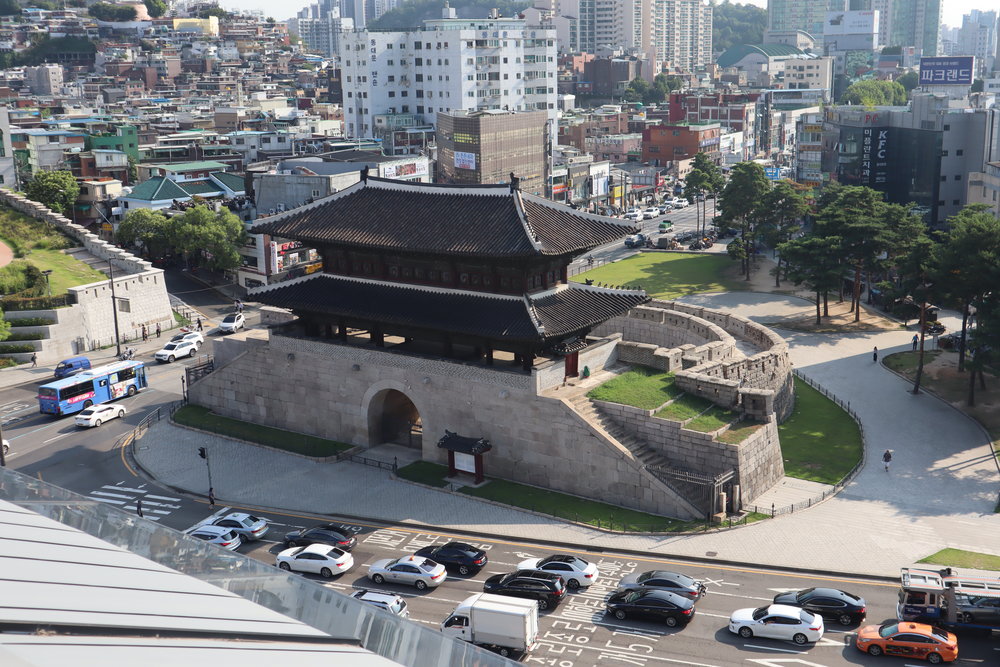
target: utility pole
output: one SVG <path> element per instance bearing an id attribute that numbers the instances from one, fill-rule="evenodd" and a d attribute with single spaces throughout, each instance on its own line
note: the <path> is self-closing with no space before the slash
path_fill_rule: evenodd
<path id="1" fill-rule="evenodd" d="M 121 340 L 120 340 L 117 303 L 115 292 L 113 264 L 110 260 L 109 262 L 109 279 L 111 291 L 113 310 L 115 337 L 116 348 L 118 357 L 121 357 Z"/>

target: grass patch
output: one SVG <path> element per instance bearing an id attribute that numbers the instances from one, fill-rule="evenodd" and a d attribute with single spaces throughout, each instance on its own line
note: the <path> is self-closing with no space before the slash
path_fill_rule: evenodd
<path id="1" fill-rule="evenodd" d="M 699 415 L 713 405 L 709 400 L 689 394 L 682 394 L 660 410 L 653 416 L 670 420 L 683 422 L 693 418 Z"/>
<path id="2" fill-rule="evenodd" d="M 447 467 L 425 461 L 418 461 L 397 469 L 397 475 L 402 478 L 414 482 L 436 487 L 445 487 L 449 483 L 444 480 L 448 473 Z"/>
<path id="3" fill-rule="evenodd" d="M 588 398 L 627 405 L 649 410 L 656 408 L 683 393 L 674 383 L 674 374 L 643 367 L 635 367 L 630 370 L 593 389 L 587 394 Z"/>
<path id="4" fill-rule="evenodd" d="M 566 519 L 600 527 L 629 532 L 674 532 L 689 531 L 703 526 L 703 522 L 690 522 L 677 520 L 623 508 L 608 504 L 504 480 L 492 479 L 479 488 L 463 488 L 461 492 L 471 496 L 486 499 L 520 508 L 541 512 Z"/>
<path id="5" fill-rule="evenodd" d="M 714 406 L 708 411 L 693 419 L 684 426 L 688 429 L 708 433 L 716 431 L 737 419 L 737 414 L 719 406 Z"/>
<path id="6" fill-rule="evenodd" d="M 795 404 L 793 414 L 778 428 L 786 476 L 835 485 L 861 460 L 862 450 L 861 434 L 857 424 L 843 409 L 799 378 L 795 378 Z"/>
<path id="7" fill-rule="evenodd" d="M 883 361 L 886 367 L 901 374 L 910 375 L 915 373 L 919 362 L 919 352 L 906 351 L 891 354 L 886 356 Z M 933 361 L 937 356 L 941 354 L 940 350 L 924 351 L 924 363 L 926 365 Z"/>
<path id="8" fill-rule="evenodd" d="M 49 277 L 51 291 L 54 295 L 64 293 L 71 287 L 93 283 L 109 279 L 106 275 L 73 257 L 58 250 L 35 248 L 27 255 L 26 260 L 41 270 L 53 270 Z"/>
<path id="9" fill-rule="evenodd" d="M 695 293 L 731 291 L 745 289 L 745 284 L 726 277 L 727 270 L 734 264 L 728 255 L 683 253 L 642 253 L 636 256 L 582 273 L 571 279 L 583 283 L 587 278 L 603 284 L 640 286 L 655 298 L 668 300 Z"/>
<path id="10" fill-rule="evenodd" d="M 733 425 L 724 432 L 717 435 L 715 440 L 728 444 L 739 444 L 752 434 L 761 428 L 763 424 L 747 420 Z"/>
<path id="11" fill-rule="evenodd" d="M 175 322 L 180 326 L 186 326 L 191 324 L 191 320 L 190 320 L 174 310 L 173 315 Z"/>
<path id="12" fill-rule="evenodd" d="M 16 257 L 27 257 L 33 249 L 58 249 L 70 247 L 71 241 L 51 224 L 20 213 L 8 207 L 0 207 L 0 237 L 12 250 Z"/>
<path id="13" fill-rule="evenodd" d="M 946 548 L 919 561 L 919 563 L 935 564 L 945 566 L 984 570 L 1000 571 L 1000 556 L 949 548 Z"/>
<path id="14" fill-rule="evenodd" d="M 177 423 L 291 452 L 314 457 L 325 457 L 334 455 L 349 449 L 351 445 L 314 436 L 261 425 L 234 419 L 215 414 L 203 406 L 188 405 L 176 410 L 173 419 Z"/>

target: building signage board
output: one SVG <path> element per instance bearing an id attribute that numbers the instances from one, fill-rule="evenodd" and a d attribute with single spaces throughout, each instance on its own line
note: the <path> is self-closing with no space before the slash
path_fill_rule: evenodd
<path id="1" fill-rule="evenodd" d="M 269 245 L 270 255 L 270 271 L 277 271 L 279 266 L 277 248 L 278 244 L 272 241 Z"/>
<path id="2" fill-rule="evenodd" d="M 475 457 L 470 454 L 455 452 L 454 455 L 454 461 L 456 470 L 467 472 L 475 474 L 476 470 L 475 465 Z"/>
<path id="3" fill-rule="evenodd" d="M 919 85 L 972 85 L 974 69 L 974 56 L 953 56 L 951 57 L 924 57 L 920 59 L 920 68 Z"/>
<path id="4" fill-rule="evenodd" d="M 878 186 L 887 184 L 888 168 L 888 138 L 889 130 L 885 128 L 879 128 L 865 127 L 863 131 L 863 139 L 861 155 L 861 169 L 860 173 L 861 183 L 871 186 Z"/>
<path id="5" fill-rule="evenodd" d="M 780 167 L 765 167 L 764 170 L 766 177 L 770 180 L 775 181 L 780 180 Z"/>
<path id="6" fill-rule="evenodd" d="M 475 170 L 476 168 L 476 153 L 455 151 L 454 156 L 454 164 L 455 168 Z"/>

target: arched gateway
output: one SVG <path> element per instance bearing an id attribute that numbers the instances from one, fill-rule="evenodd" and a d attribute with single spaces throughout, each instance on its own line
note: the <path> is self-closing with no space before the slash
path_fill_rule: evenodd
<path id="1" fill-rule="evenodd" d="M 390 443 L 422 449 L 422 422 L 420 414 L 413 402 L 406 394 L 398 389 L 382 389 L 369 400 L 368 409 L 369 445 L 374 446 L 386 443 Z"/>

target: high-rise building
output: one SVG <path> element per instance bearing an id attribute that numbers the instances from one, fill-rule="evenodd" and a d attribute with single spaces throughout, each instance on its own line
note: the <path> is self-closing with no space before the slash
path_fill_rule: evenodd
<path id="1" fill-rule="evenodd" d="M 483 19 L 456 19 L 453 9 L 445 9 L 447 18 L 424 21 L 423 28 L 406 31 L 358 31 L 343 34 L 340 45 L 345 132 L 348 137 L 367 137 L 374 133 L 376 115 L 412 114 L 425 124 L 434 125 L 438 111 L 473 110 L 545 111 L 550 119 L 556 120 L 556 30 L 528 26 L 525 20 L 494 17 Z"/>
<path id="2" fill-rule="evenodd" d="M 890 7 L 889 46 L 915 47 L 920 54 L 925 57 L 938 55 L 940 49 L 941 13 L 941 0 L 894 0 Z"/>
<path id="3" fill-rule="evenodd" d="M 650 47 L 656 60 L 686 71 L 693 71 L 712 62 L 712 43 L 713 19 L 712 6 L 704 0 L 651 0 L 652 19 L 650 25 Z"/>
<path id="4" fill-rule="evenodd" d="M 956 55 L 973 55 L 976 59 L 977 74 L 983 75 L 993 71 L 997 50 L 998 15 L 996 11 L 985 12 L 978 10 L 973 10 L 968 14 L 964 15 L 962 26 L 958 30 Z"/>
<path id="5" fill-rule="evenodd" d="M 822 38 L 827 11 L 844 11 L 850 9 L 870 9 L 870 7 L 856 6 L 863 3 L 851 2 L 847 0 L 768 0 L 768 32 L 789 32 L 797 30 L 805 31 L 818 40 Z"/>
<path id="6" fill-rule="evenodd" d="M 313 5 L 300 11 L 299 16 L 289 21 L 289 26 L 292 31 L 299 35 L 307 52 L 335 58 L 338 52 L 340 36 L 343 32 L 353 30 L 355 26 L 352 18 L 345 18 L 341 16 L 339 6 L 324 10 L 321 5 Z"/>
<path id="7" fill-rule="evenodd" d="M 62 65 L 50 63 L 24 69 L 24 77 L 25 83 L 34 95 L 49 96 L 57 94 L 62 87 L 64 78 L 64 70 Z"/>

